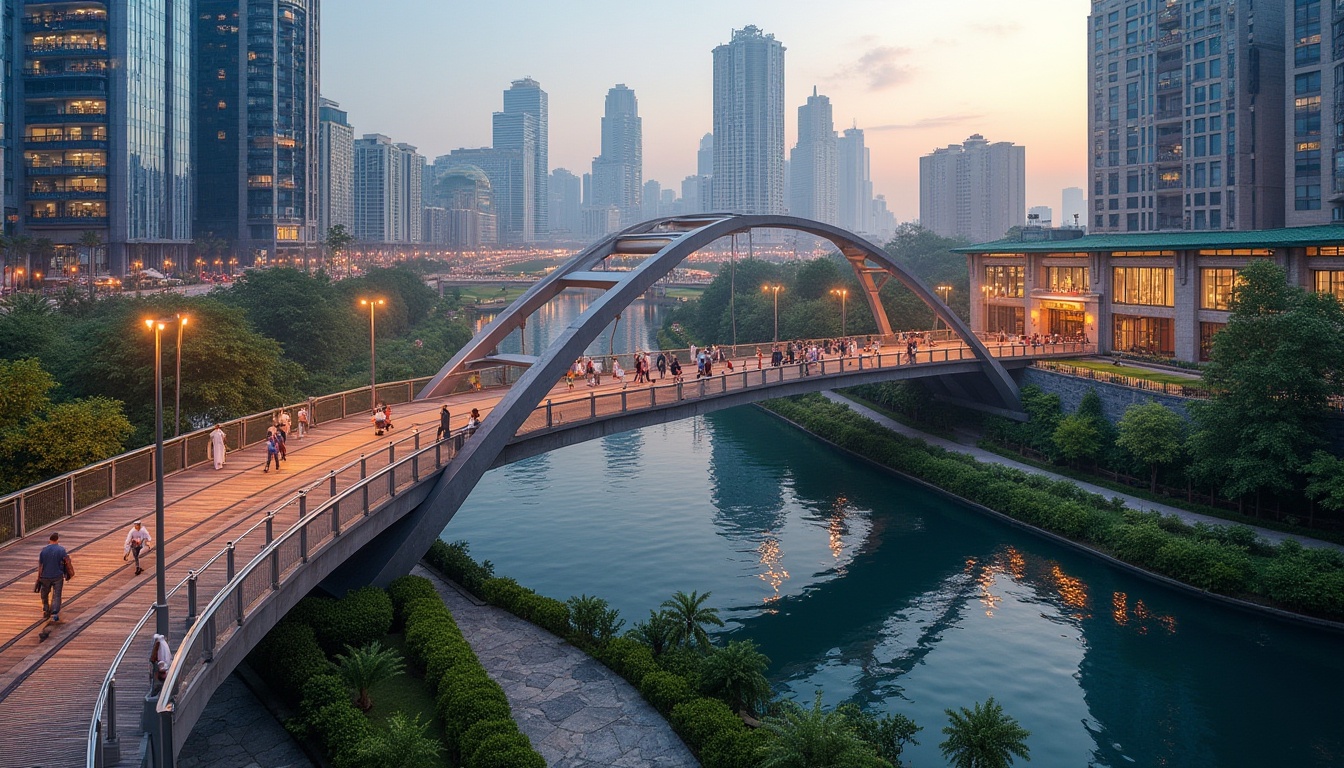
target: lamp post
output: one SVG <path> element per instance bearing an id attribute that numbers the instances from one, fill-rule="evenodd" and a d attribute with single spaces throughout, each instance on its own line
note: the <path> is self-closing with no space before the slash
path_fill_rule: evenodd
<path id="1" fill-rule="evenodd" d="M 842 312 L 842 331 L 841 336 L 843 337 L 847 335 L 846 330 L 846 303 L 848 290 L 843 288 L 833 289 L 829 293 L 840 297 Z"/>
<path id="2" fill-rule="evenodd" d="M 359 298 L 360 305 L 369 307 L 370 329 L 370 347 L 371 391 L 370 409 L 374 408 L 377 404 L 376 393 L 376 357 L 375 334 L 375 308 L 386 304 L 386 300 L 379 298 Z"/>
<path id="3" fill-rule="evenodd" d="M 180 316 L 176 319 L 145 319 L 145 326 L 154 333 L 154 346 L 155 441 L 154 463 L 155 483 L 155 537 L 158 545 L 155 550 L 156 560 L 156 632 L 168 637 L 169 621 L 166 592 L 165 531 L 164 496 L 162 371 L 161 344 L 162 332 L 168 325 L 180 321 Z"/>
<path id="4" fill-rule="evenodd" d="M 24 275 L 24 269 L 21 267 L 17 267 L 14 272 L 15 278 L 13 287 L 16 293 L 25 287 L 23 283 Z"/>
<path id="5" fill-rule="evenodd" d="M 952 289 L 952 285 L 943 283 L 936 286 L 935 290 L 940 297 L 944 304 L 947 304 Z M 938 322 L 938 317 L 936 313 L 935 318 L 935 328 L 937 328 Z"/>
<path id="6" fill-rule="evenodd" d="M 773 294 L 774 322 L 774 342 L 777 343 L 779 339 L 778 324 L 778 294 L 785 287 L 781 284 L 766 284 L 762 286 L 763 292 L 767 292 Z"/>
<path id="7" fill-rule="evenodd" d="M 176 316 L 178 328 L 176 344 L 175 396 L 175 416 L 174 437 L 178 437 L 180 433 L 180 425 L 181 363 L 182 358 L 181 353 L 183 334 L 184 329 L 188 322 L 188 316 L 180 313 Z"/>

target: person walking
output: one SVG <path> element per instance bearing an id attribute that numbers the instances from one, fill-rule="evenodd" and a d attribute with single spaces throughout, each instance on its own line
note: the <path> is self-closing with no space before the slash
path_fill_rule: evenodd
<path id="1" fill-rule="evenodd" d="M 384 404 L 382 407 L 386 422 L 386 429 L 390 431 L 393 429 L 392 411 L 389 405 Z"/>
<path id="2" fill-rule="evenodd" d="M 440 421 L 436 436 L 436 440 L 441 440 L 450 435 L 450 413 L 448 405 L 444 404 L 441 408 L 440 415 Z"/>
<path id="3" fill-rule="evenodd" d="M 666 354 L 660 351 L 660 353 L 656 361 L 656 366 L 659 373 L 659 380 L 666 376 L 668 363 Z"/>
<path id="4" fill-rule="evenodd" d="M 135 576 L 143 572 L 140 562 L 142 551 L 148 549 L 152 542 L 152 537 L 147 529 L 143 528 L 141 521 L 137 520 L 133 524 L 125 539 L 123 562 L 133 556 L 135 564 Z"/>
<path id="5" fill-rule="evenodd" d="M 480 427 L 481 417 L 478 408 L 472 408 L 468 420 L 466 430 L 468 438 L 469 437 L 475 434 L 473 433 Z"/>
<path id="6" fill-rule="evenodd" d="M 679 361 L 675 353 L 671 358 L 670 366 L 669 370 L 673 378 L 673 381 L 679 383 L 683 381 L 682 369 Z"/>
<path id="7" fill-rule="evenodd" d="M 286 441 L 290 432 L 292 424 L 292 420 L 286 409 L 281 411 L 278 420 L 279 425 L 281 432 L 284 434 Z"/>
<path id="8" fill-rule="evenodd" d="M 225 433 L 217 423 L 209 434 L 210 444 L 210 453 L 214 466 L 216 470 L 222 469 L 225 464 L 225 459 L 227 450 Z"/>
<path id="9" fill-rule="evenodd" d="M 297 435 L 300 439 L 304 438 L 309 426 L 309 413 L 306 405 L 300 407 L 297 413 L 298 429 Z"/>
<path id="10" fill-rule="evenodd" d="M 67 551 L 59 542 L 59 533 L 53 531 L 49 537 L 49 543 L 39 553 L 39 566 L 37 582 L 35 590 L 40 593 L 44 618 L 56 622 L 60 621 L 61 598 L 64 581 L 74 579 L 74 570 Z"/>
<path id="11" fill-rule="evenodd" d="M 274 461 L 276 471 L 280 471 L 280 444 L 278 434 L 278 430 L 268 436 L 266 443 L 266 449 L 267 453 L 265 466 L 263 470 L 264 473 L 269 472 L 272 461 Z"/>

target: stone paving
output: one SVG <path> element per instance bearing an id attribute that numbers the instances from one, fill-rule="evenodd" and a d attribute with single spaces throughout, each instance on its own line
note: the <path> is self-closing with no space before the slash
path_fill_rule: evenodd
<path id="1" fill-rule="evenodd" d="M 313 768 L 313 764 L 276 719 L 236 675 L 231 676 L 217 689 L 181 751 L 177 764 L 179 768 Z"/>
<path id="2" fill-rule="evenodd" d="M 688 768 L 700 765 L 667 723 L 629 683 L 579 649 L 532 624 L 492 606 L 477 604 L 432 572 L 418 566 L 413 573 L 432 579 L 463 633 L 491 677 L 501 684 L 513 709 L 514 719 L 551 768 Z"/>

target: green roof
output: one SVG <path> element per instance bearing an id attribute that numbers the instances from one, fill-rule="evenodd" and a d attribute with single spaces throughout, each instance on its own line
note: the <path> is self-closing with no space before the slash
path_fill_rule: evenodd
<path id="1" fill-rule="evenodd" d="M 1008 239 L 951 249 L 958 253 L 1011 253 L 1128 251 L 1298 247 L 1313 245 L 1344 245 L 1344 226 L 1332 224 L 1250 231 L 1189 231 L 1090 235 L 1070 240 L 1025 241 Z"/>

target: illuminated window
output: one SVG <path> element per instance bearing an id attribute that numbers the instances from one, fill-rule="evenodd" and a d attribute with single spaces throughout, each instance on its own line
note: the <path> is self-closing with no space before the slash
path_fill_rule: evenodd
<path id="1" fill-rule="evenodd" d="M 1273 249 L 1263 248 L 1243 248 L 1241 249 L 1202 249 L 1198 251 L 1198 255 L 1203 256 L 1273 256 Z"/>
<path id="2" fill-rule="evenodd" d="M 1315 292 L 1334 295 L 1338 299 L 1344 302 L 1344 271 L 1338 270 L 1322 270 L 1314 272 Z"/>
<path id="3" fill-rule="evenodd" d="M 1221 330 L 1226 327 L 1226 323 L 1200 322 L 1200 362 L 1206 362 L 1210 360 L 1214 341 L 1214 336 Z"/>
<path id="4" fill-rule="evenodd" d="M 1115 315 L 1113 319 L 1113 331 L 1112 348 L 1117 351 L 1171 357 L 1175 355 L 1173 321 L 1169 318 L 1157 318 L 1123 315 Z"/>
<path id="5" fill-rule="evenodd" d="M 1237 270 L 1229 268 L 1201 269 L 1202 280 L 1201 309 L 1228 310 L 1230 306 L 1233 290 L 1237 282 Z"/>
<path id="6" fill-rule="evenodd" d="M 227 133 L 222 130 L 217 132 L 217 139 L 221 141 L 226 140 Z"/>
<path id="7" fill-rule="evenodd" d="M 1024 298 L 1025 266 L 994 266 L 986 266 L 985 282 L 986 294 L 988 298 Z"/>
<path id="8" fill-rule="evenodd" d="M 276 239 L 280 241 L 297 241 L 299 238 L 299 228 L 296 226 L 278 226 L 276 229 Z"/>
<path id="9" fill-rule="evenodd" d="M 1174 269 L 1157 267 L 1115 267 L 1114 272 L 1112 303 L 1154 306 L 1174 306 Z"/>
<path id="10" fill-rule="evenodd" d="M 1088 271 L 1086 267 L 1053 267 L 1047 267 L 1047 286 L 1050 291 L 1067 293 L 1088 291 L 1090 287 L 1088 276 Z"/>
<path id="11" fill-rule="evenodd" d="M 1112 252 L 1110 256 L 1117 257 L 1170 257 L 1175 255 L 1175 250 L 1149 250 L 1145 251 L 1120 251 Z"/>
<path id="12" fill-rule="evenodd" d="M 1309 256 L 1339 256 L 1344 255 L 1344 246 L 1311 246 L 1306 248 L 1306 254 Z"/>
<path id="13" fill-rule="evenodd" d="M 217 103 L 217 109 L 222 110 L 227 109 L 227 103 L 223 100 L 219 100 Z"/>

